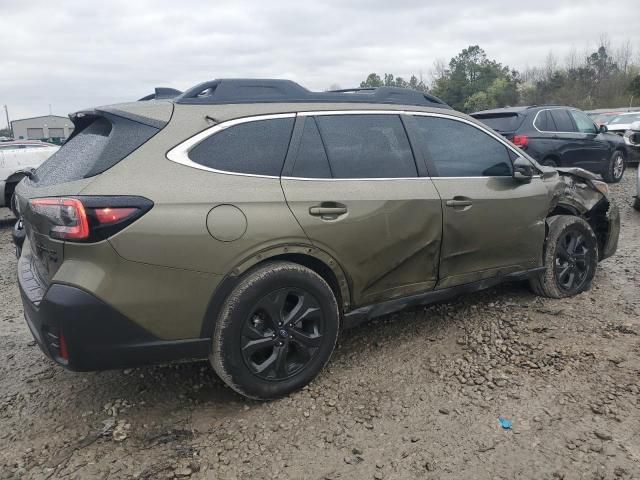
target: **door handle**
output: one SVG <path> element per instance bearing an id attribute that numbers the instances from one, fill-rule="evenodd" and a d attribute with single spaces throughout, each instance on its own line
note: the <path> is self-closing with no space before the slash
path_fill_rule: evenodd
<path id="1" fill-rule="evenodd" d="M 451 207 L 463 207 L 472 206 L 473 202 L 469 199 L 454 199 L 452 200 L 447 200 L 445 203 L 446 206 Z"/>
<path id="2" fill-rule="evenodd" d="M 334 218 L 340 215 L 346 214 L 348 210 L 346 206 L 344 205 L 332 202 L 323 202 L 322 204 L 310 207 L 309 210 L 309 214 L 313 216 L 328 217 Z"/>

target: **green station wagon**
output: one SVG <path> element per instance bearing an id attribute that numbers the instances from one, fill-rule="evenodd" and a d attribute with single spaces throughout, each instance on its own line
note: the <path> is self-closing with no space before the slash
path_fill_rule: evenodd
<path id="1" fill-rule="evenodd" d="M 341 328 L 406 307 L 441 301 L 510 280 L 529 280 L 535 293 L 560 299 L 589 289 L 599 261 L 616 252 L 620 220 L 605 183 L 582 169 L 556 169 L 542 166 L 485 125 L 452 109 L 435 97 L 415 91 L 388 87 L 315 93 L 287 80 L 212 80 L 183 92 L 163 88 L 139 101 L 73 113 L 74 134 L 61 149 L 17 186 L 14 206 L 19 219 L 13 233 L 19 258 L 18 275 L 27 323 L 42 350 L 57 363 L 74 370 L 95 370 L 187 359 L 209 359 L 216 372 L 231 388 L 248 397 L 266 399 L 282 396 L 309 383 L 329 360 Z"/>

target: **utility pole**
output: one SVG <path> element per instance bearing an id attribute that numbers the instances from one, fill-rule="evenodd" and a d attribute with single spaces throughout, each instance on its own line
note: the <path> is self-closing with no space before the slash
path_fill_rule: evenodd
<path id="1" fill-rule="evenodd" d="M 9 131 L 12 138 L 13 138 L 13 132 L 9 117 L 9 114 L 7 105 L 5 103 L 4 108 L 6 117 L 7 127 Z"/>

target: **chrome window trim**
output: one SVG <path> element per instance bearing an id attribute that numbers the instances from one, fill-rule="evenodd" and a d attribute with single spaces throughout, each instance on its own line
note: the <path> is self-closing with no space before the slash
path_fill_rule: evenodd
<path id="1" fill-rule="evenodd" d="M 498 134 L 485 127 L 467 119 L 442 113 L 414 111 L 410 110 L 315 110 L 292 113 L 268 114 L 243 117 L 225 121 L 210 127 L 190 137 L 169 150 L 166 155 L 167 159 L 182 165 L 200 170 L 219 174 L 260 178 L 291 180 L 314 181 L 378 181 L 401 180 L 448 179 L 473 179 L 512 178 L 508 176 L 443 177 L 439 176 L 419 177 L 396 177 L 386 178 L 374 177 L 352 178 L 312 178 L 243 173 L 216 169 L 202 165 L 191 160 L 188 155 L 189 151 L 196 145 L 210 136 L 228 128 L 240 124 L 264 120 L 287 118 L 329 115 L 363 115 L 367 114 L 380 115 L 402 115 L 438 117 L 465 123 L 487 134 L 502 144 L 519 157 L 522 157 L 522 152 Z"/>
<path id="2" fill-rule="evenodd" d="M 538 111 L 535 116 L 533 122 L 533 126 L 539 133 L 558 134 L 556 133 L 565 134 L 575 134 L 584 133 L 586 132 L 574 131 L 545 131 L 541 130 L 536 126 L 536 122 L 540 113 L 544 111 L 561 110 L 566 110 L 570 111 L 575 110 L 579 110 L 575 108 L 559 107 L 553 108 L 545 108 Z"/>
<path id="3" fill-rule="evenodd" d="M 182 142 L 168 151 L 166 155 L 168 159 L 174 162 L 188 167 L 220 174 L 241 176 L 263 178 L 279 179 L 281 177 L 271 175 L 243 173 L 216 169 L 202 165 L 191 160 L 188 155 L 192 148 L 209 137 L 221 131 L 233 126 L 256 121 L 287 118 L 295 118 L 297 113 L 284 113 L 280 114 L 272 114 L 243 117 L 222 122 L 206 129 Z"/>
<path id="4" fill-rule="evenodd" d="M 479 125 L 476 123 L 463 118 L 439 113 L 423 112 L 407 112 L 407 114 L 421 116 L 427 116 L 440 117 L 465 123 L 487 134 L 502 144 L 508 149 L 515 153 L 518 157 L 522 157 L 522 152 L 516 147 L 509 142 L 501 135 L 483 125 Z M 456 178 L 490 178 L 488 177 L 453 177 Z M 432 177 L 435 178 L 444 178 L 442 177 Z"/>

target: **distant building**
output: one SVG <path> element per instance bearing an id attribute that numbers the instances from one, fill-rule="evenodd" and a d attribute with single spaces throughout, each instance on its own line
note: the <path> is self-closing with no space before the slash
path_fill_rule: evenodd
<path id="1" fill-rule="evenodd" d="M 60 144 L 66 140 L 73 131 L 73 124 L 69 118 L 60 116 L 50 115 L 35 117 L 11 121 L 11 124 L 14 137 L 17 140 L 23 139 L 28 140 L 44 140 Z"/>

